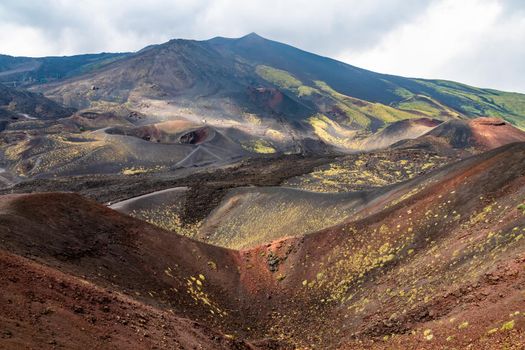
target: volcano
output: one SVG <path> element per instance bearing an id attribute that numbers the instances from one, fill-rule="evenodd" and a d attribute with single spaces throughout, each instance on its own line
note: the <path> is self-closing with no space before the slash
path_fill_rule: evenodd
<path id="1" fill-rule="evenodd" d="M 251 34 L 238 38 L 215 38 L 201 41 L 176 39 L 129 53 L 34 58 L 0 56 L 0 193 L 0 349 L 216 349 L 241 350 L 344 349 L 522 349 L 525 345 L 525 95 L 478 88 L 450 81 L 409 78 L 373 72 Z"/>

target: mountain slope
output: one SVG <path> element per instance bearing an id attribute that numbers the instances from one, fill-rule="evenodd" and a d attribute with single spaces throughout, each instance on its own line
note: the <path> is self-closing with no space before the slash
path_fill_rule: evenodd
<path id="1" fill-rule="evenodd" d="M 119 58 L 128 55 L 124 53 L 102 53 L 100 54 L 93 54 L 58 57 L 43 57 L 39 58 L 23 57 L 16 57 L 5 55 L 0 55 L 0 82 L 14 86 L 25 86 L 40 83 L 44 83 L 57 80 L 84 73 L 90 70 L 95 69 Z"/>
<path id="2" fill-rule="evenodd" d="M 498 115 L 509 123 L 523 127 L 525 95 L 475 88 L 451 82 L 403 78 L 371 72 L 250 34 L 238 39 L 215 38 L 207 41 L 175 40 L 159 45 L 154 45 L 132 54 L 61 58 L 49 68 L 64 69 L 66 78 L 32 86 L 34 90 L 63 105 L 84 110 L 69 118 L 41 126 L 19 123 L 5 134 L 6 143 L 0 145 L 0 164 L 15 177 L 29 177 L 99 173 L 129 173 L 135 166 L 140 172 L 164 169 L 200 167 L 234 162 L 240 159 L 287 153 L 308 154 L 345 153 L 383 148 L 403 139 L 417 137 L 430 128 L 424 120 L 433 118 L 437 121 L 468 120 L 481 115 Z M 210 134 L 198 142 L 185 142 L 200 135 Z M 71 66 L 57 67 L 70 58 Z"/>
<path id="3" fill-rule="evenodd" d="M 236 268 L 238 258 L 235 252 L 193 241 L 123 215 L 74 194 L 45 194 L 4 196 L 0 204 L 0 231 L 3 239 L 1 248 L 18 255 L 29 256 L 47 265 L 77 276 L 83 276 L 99 285 L 114 288 L 123 293 L 134 295 L 148 304 L 166 309 L 172 309 L 177 315 L 232 331 L 237 327 L 232 324 L 247 322 L 249 318 L 242 318 L 237 300 L 239 292 L 235 288 L 238 284 L 239 274 Z M 200 282 L 193 286 L 194 278 L 198 278 Z"/>
<path id="4" fill-rule="evenodd" d="M 2 196 L 0 203 L 0 247 L 12 254 L 28 257 L 76 279 L 81 277 L 91 285 L 111 291 L 113 298 L 103 299 L 101 323 L 120 321 L 122 294 L 127 294 L 135 302 L 157 309 L 153 314 L 171 310 L 177 316 L 184 316 L 214 329 L 246 339 L 274 338 L 284 340 L 300 348 L 347 349 L 365 348 L 384 349 L 500 348 L 519 349 L 525 342 L 523 309 L 525 216 L 520 208 L 525 194 L 525 142 L 506 146 L 450 165 L 425 175 L 391 187 L 389 195 L 369 201 L 366 207 L 350 216 L 346 222 L 309 235 L 274 241 L 251 249 L 237 251 L 206 245 L 125 216 L 74 194 L 31 194 Z M 35 278 L 32 282 L 46 290 L 56 282 Z M 143 322 L 156 332 L 156 316 Z M 16 290 L 17 279 L 8 279 L 8 290 Z M 10 314 L 3 322 L 12 326 L 17 320 Z M 58 305 L 52 304 L 51 311 L 37 310 L 46 318 Z M 93 306 L 85 306 L 86 312 L 93 313 Z M 23 326 L 35 332 L 37 325 Z M 10 330 L 12 338 L 21 336 Z M 108 343 L 121 340 L 108 338 Z"/>
<path id="5" fill-rule="evenodd" d="M 510 348 L 519 349 L 523 340 L 523 315 L 509 310 L 523 308 L 523 289 L 520 285 L 525 277 L 523 270 L 525 217 L 519 208 L 525 190 L 524 143 L 506 146 L 446 167 L 398 186 L 397 194 L 379 201 L 354 216 L 351 222 L 302 238 L 282 243 L 279 257 L 287 256 L 276 273 L 286 275 L 283 284 L 291 289 L 290 300 L 298 300 L 295 316 L 288 322 L 315 323 L 314 319 L 342 320 L 340 326 L 321 327 L 302 335 L 313 340 L 324 331 L 329 339 L 347 331 L 345 349 L 362 348 L 361 339 L 372 349 L 433 349 L 475 347 L 485 349 L 504 348 L 507 343 Z M 308 308 L 298 295 L 314 295 L 317 291 L 325 303 Z M 374 336 L 374 344 L 363 340 Z M 294 289 L 302 280 L 304 288 Z"/>
<path id="6" fill-rule="evenodd" d="M 254 33 L 238 39 L 215 38 L 207 41 L 173 40 L 165 44 L 152 46 L 85 75 L 42 87 L 47 95 L 68 105 L 87 107 L 95 101 L 130 103 L 137 102 L 141 97 L 180 103 L 200 114 L 204 105 L 223 116 L 236 119 L 231 110 L 225 108 L 226 101 L 241 110 L 266 116 L 273 114 L 281 115 L 287 120 L 304 120 L 309 116 L 320 113 L 350 129 L 366 129 L 375 130 L 388 122 L 415 117 L 436 117 L 443 120 L 461 117 L 499 116 L 521 127 L 525 113 L 525 95 L 476 88 L 448 81 L 412 79 L 376 73 L 303 51 L 284 44 L 265 39 Z M 258 87 L 277 89 L 281 95 L 275 100 L 257 105 L 249 95 Z M 289 106 L 283 110 L 279 108 L 285 103 Z"/>
<path id="7" fill-rule="evenodd" d="M 443 151 L 447 149 L 465 150 L 469 152 L 481 152 L 500 147 L 507 144 L 515 142 L 525 142 L 525 132 L 513 126 L 501 119 L 495 118 L 478 118 L 467 121 L 461 120 L 453 120 L 445 122 L 419 137 L 409 140 L 403 140 L 398 142 L 393 145 L 394 148 L 426 148 L 434 150 L 440 149 Z"/>
<path id="8" fill-rule="evenodd" d="M 122 294 L 101 287 L 84 279 L 64 273 L 45 265 L 0 250 L 0 266 L 3 272 L 0 277 L 3 287 L 0 293 L 0 306 L 3 316 L 0 322 L 2 329 L 2 348 L 9 349 L 34 348 L 43 349 L 54 349 L 61 347 L 72 349 L 98 348 L 103 349 L 150 349 L 154 348 L 193 349 L 197 347 L 207 349 L 254 350 L 255 348 L 241 341 L 232 340 L 193 321 L 175 316 L 171 312 L 153 307 Z"/>
<path id="9" fill-rule="evenodd" d="M 8 87 L 0 83 L 0 117 L 12 117 L 15 119 L 22 117 L 28 118 L 47 119 L 57 119 L 69 116 L 75 111 L 71 108 L 66 108 L 53 101 L 46 98 L 42 95 L 22 90 L 20 90 Z"/>

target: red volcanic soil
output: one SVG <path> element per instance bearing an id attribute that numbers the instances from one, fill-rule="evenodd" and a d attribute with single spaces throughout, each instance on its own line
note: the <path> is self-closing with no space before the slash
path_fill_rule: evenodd
<path id="1" fill-rule="evenodd" d="M 2 291 L 0 293 L 0 348 L 9 349 L 153 349 L 256 349 L 248 344 L 230 339 L 190 320 L 177 317 L 171 312 L 147 305 L 121 293 L 99 287 L 84 279 L 63 273 L 55 269 L 6 252 L 2 250 L 0 254 L 0 262 Z"/>
<path id="2" fill-rule="evenodd" d="M 478 118 L 468 122 L 468 124 L 472 131 L 472 135 L 475 143 L 483 149 L 493 149 L 512 142 L 525 142 L 525 132 L 512 126 L 512 125 L 498 118 Z"/>
<path id="3" fill-rule="evenodd" d="M 293 285 L 305 280 L 307 288 L 299 289 L 291 300 L 302 300 L 294 306 L 302 310 L 290 322 L 300 329 L 300 323 L 319 324 L 301 335 L 313 342 L 320 338 L 335 338 L 345 330 L 339 345 L 343 349 L 379 348 L 420 349 L 465 348 L 470 345 L 485 349 L 504 348 L 504 344 L 515 344 L 515 350 L 523 347 L 525 318 L 521 312 L 525 307 L 525 249 L 523 240 L 525 233 L 525 215 L 516 209 L 525 197 L 525 144 L 516 144 L 447 167 L 415 181 L 399 198 L 407 199 L 376 202 L 359 215 L 357 220 L 283 245 L 292 245 L 294 253 L 287 255 L 285 269 L 287 276 L 284 282 Z M 324 302 L 315 307 L 302 305 L 314 292 Z M 292 275 L 289 266 L 309 266 L 300 273 Z M 331 328 L 319 326 L 330 319 Z M 516 327 L 506 330 L 509 321 Z M 426 332 L 434 335 L 427 339 Z"/>
<path id="4" fill-rule="evenodd" d="M 239 334 L 248 334 L 245 329 L 256 329 L 257 324 L 241 297 L 244 291 L 239 284 L 239 253 L 197 242 L 128 217 L 75 194 L 61 193 L 44 193 L 28 195 L 3 195 L 0 202 L 0 250 L 4 251 L 8 261 L 14 260 L 19 264 L 3 276 L 14 285 L 2 289 L 1 298 L 8 304 L 13 293 L 27 293 L 24 306 L 8 314 L 2 309 L 0 328 L 9 328 L 11 342 L 31 343 L 31 335 L 26 332 L 13 333 L 12 324 L 25 322 L 36 332 L 40 332 L 29 314 L 20 314 L 33 300 L 32 294 L 37 295 L 36 300 L 46 300 L 57 294 L 66 293 L 50 307 L 69 309 L 73 301 L 81 305 L 86 314 L 98 317 L 101 334 L 93 326 L 85 336 L 94 344 L 100 343 L 99 336 L 110 333 L 104 348 L 122 348 L 120 344 L 129 332 L 139 332 L 128 340 L 149 349 L 148 344 L 168 348 L 177 340 L 191 348 L 200 344 L 205 349 L 225 348 L 232 349 L 265 349 L 267 343 L 274 348 L 282 348 L 271 342 L 259 341 L 257 346 L 231 341 L 225 336 L 210 331 L 205 327 L 197 325 L 195 321 L 237 338 Z M 151 339 L 144 340 L 139 330 L 124 331 L 120 334 L 117 315 L 123 318 L 136 307 L 132 306 L 120 307 L 129 301 L 131 297 L 142 308 L 146 318 L 163 322 L 161 316 L 167 314 L 176 315 L 171 322 L 182 330 L 185 324 L 194 325 L 187 330 L 187 335 L 174 332 L 170 341 L 161 346 L 161 332 L 171 332 L 170 328 L 149 329 Z M 71 284 L 80 284 L 84 289 L 73 287 L 70 295 L 67 288 L 54 288 L 55 283 L 44 278 L 34 278 L 25 290 L 27 283 L 18 283 L 26 277 L 19 276 L 19 267 L 29 263 L 10 254 L 28 257 L 36 262 L 28 270 L 38 269 L 43 276 L 57 269 L 71 277 Z M 72 335 L 65 323 L 48 322 L 48 334 L 53 334 L 64 344 Z M 99 303 L 88 295 L 97 293 L 102 296 L 108 293 L 119 298 L 106 298 L 103 304 L 111 310 L 111 317 L 100 318 L 95 310 Z M 84 320 L 73 319 L 72 324 L 78 324 L 81 330 Z M 181 320 L 177 317 L 185 317 L 195 322 Z M 77 343 L 70 348 L 84 348 Z M 114 308 L 121 311 L 114 314 Z M 192 333 L 196 341 L 192 343 Z M 18 287 L 24 290 L 16 292 Z M 102 289 L 95 290 L 95 285 Z"/>
<path id="5" fill-rule="evenodd" d="M 256 88 L 249 90 L 250 96 L 249 94 L 251 100 L 258 103 L 262 106 L 266 107 L 271 110 L 276 110 L 283 101 L 283 95 L 278 89 L 272 88 Z"/>
<path id="6" fill-rule="evenodd" d="M 525 307 L 525 215 L 516 208 L 525 199 L 525 143 L 511 145 L 446 167 L 423 177 L 398 186 L 379 201 L 372 201 L 368 207 L 345 224 L 304 237 L 285 240 L 244 253 L 253 269 L 261 272 L 264 264 L 271 263 L 280 291 L 270 299 L 276 303 L 273 325 L 276 337 L 285 335 L 315 348 L 441 349 L 474 347 L 484 349 L 504 348 L 523 349 L 525 318 L 522 311 Z M 263 283 L 261 278 L 247 272 L 244 280 L 257 288 Z M 265 290 L 272 290 L 271 285 L 264 285 Z"/>
<path id="7" fill-rule="evenodd" d="M 429 148 L 443 152 L 448 149 L 465 150 L 472 152 L 480 152 L 496 148 L 514 142 L 525 142 L 525 132 L 515 127 L 501 119 L 483 117 L 470 120 L 452 120 L 445 122 L 423 135 L 413 140 L 406 140 L 396 143 L 393 147 L 402 148 Z"/>
<path id="8" fill-rule="evenodd" d="M 60 193 L 0 196 L 0 239 L 2 278 L 0 329 L 10 342 L 30 342 L 34 346 L 40 344 L 40 338 L 32 342 L 32 334 L 45 334 L 41 341 L 71 342 L 83 327 L 89 342 L 103 348 L 120 348 L 128 340 L 139 349 L 141 339 L 162 349 L 193 336 L 203 349 L 260 347 L 270 349 L 288 348 L 311 349 L 523 349 L 525 344 L 525 215 L 518 208 L 525 198 L 525 143 L 508 145 L 445 167 L 417 178 L 382 190 L 379 197 L 369 193 L 369 204 L 345 223 L 307 236 L 281 240 L 243 251 L 235 251 L 207 245 L 160 229 L 118 213 L 74 194 Z M 119 322 L 117 316 L 128 320 L 138 330 L 134 337 Z M 147 329 L 140 327 L 140 317 L 133 313 L 145 314 Z M 248 342 L 232 343 L 228 334 Z M 78 302 L 86 314 L 74 312 Z M 60 321 L 56 315 L 64 315 L 69 322 Z M 162 329 L 161 321 L 174 328 Z M 179 318 L 188 318 L 204 327 Z M 184 321 L 193 327 L 184 330 Z M 24 331 L 17 331 L 17 322 Z M 97 320 L 89 325 L 92 316 Z"/>

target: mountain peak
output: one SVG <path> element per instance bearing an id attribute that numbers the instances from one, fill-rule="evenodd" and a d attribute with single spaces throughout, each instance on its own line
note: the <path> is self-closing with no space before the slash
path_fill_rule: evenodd
<path id="1" fill-rule="evenodd" d="M 252 32 L 240 38 L 241 39 L 264 39 L 263 37 L 254 32 Z"/>

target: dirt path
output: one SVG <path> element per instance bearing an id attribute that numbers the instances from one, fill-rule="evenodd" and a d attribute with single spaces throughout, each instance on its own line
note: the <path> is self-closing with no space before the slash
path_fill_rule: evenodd
<path id="1" fill-rule="evenodd" d="M 181 193 L 187 191 L 189 187 L 175 187 L 168 189 L 157 191 L 147 194 L 135 197 L 125 200 L 111 204 L 111 202 L 107 203 L 110 208 L 114 210 L 121 211 L 127 207 L 136 203 L 140 201 L 151 199 L 160 195 L 166 194 L 177 193 Z"/>

